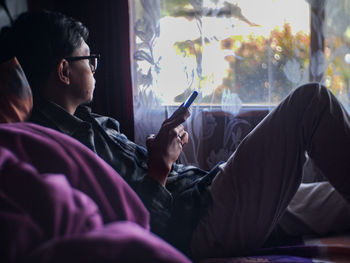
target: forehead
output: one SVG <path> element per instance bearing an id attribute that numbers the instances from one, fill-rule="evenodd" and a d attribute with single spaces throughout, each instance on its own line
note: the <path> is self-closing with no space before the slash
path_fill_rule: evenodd
<path id="1" fill-rule="evenodd" d="M 75 50 L 72 55 L 75 56 L 85 56 L 90 55 L 90 49 L 86 42 L 82 39 L 81 38 L 81 43 L 80 47 Z"/>

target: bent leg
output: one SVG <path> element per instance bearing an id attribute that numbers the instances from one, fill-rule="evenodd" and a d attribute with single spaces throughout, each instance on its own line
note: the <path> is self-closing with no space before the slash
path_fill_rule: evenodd
<path id="1" fill-rule="evenodd" d="M 350 169 L 350 163 L 345 157 L 350 154 L 350 131 L 349 118 L 335 97 L 325 88 L 317 84 L 308 84 L 295 90 L 248 135 L 228 161 L 211 185 L 210 191 L 214 201 L 208 210 L 208 214 L 202 218 L 194 233 L 192 243 L 192 253 L 195 258 L 219 257 L 245 254 L 261 247 L 279 220 L 296 191 L 301 181 L 302 167 L 305 160 L 305 150 L 337 189 L 347 198 L 350 194 L 350 186 L 347 174 Z"/>

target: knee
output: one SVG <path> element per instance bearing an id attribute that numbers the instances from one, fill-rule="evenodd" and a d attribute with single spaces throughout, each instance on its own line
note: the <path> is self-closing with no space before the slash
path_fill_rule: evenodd
<path id="1" fill-rule="evenodd" d="M 314 82 L 312 83 L 308 83 L 300 86 L 294 91 L 297 93 L 301 95 L 305 96 L 309 95 L 314 96 L 314 95 L 328 93 L 328 89 L 323 85 L 319 83 Z"/>
<path id="2" fill-rule="evenodd" d="M 300 86 L 291 93 L 290 99 L 293 100 L 297 101 L 299 103 L 303 102 L 307 104 L 311 102 L 311 101 L 315 99 L 319 101 L 328 100 L 331 95 L 330 91 L 323 85 L 319 83 L 308 83 L 301 86 Z"/>

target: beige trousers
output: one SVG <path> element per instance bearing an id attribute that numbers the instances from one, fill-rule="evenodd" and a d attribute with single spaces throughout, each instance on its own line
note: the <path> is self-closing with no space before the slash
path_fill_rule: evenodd
<path id="1" fill-rule="evenodd" d="M 192 253 L 194 258 L 222 257 L 243 255 L 261 247 L 280 219 L 299 186 L 306 152 L 327 178 L 330 182 L 345 199 L 350 200 L 350 121 L 349 117 L 343 108 L 333 95 L 325 88 L 317 84 L 309 84 L 296 89 L 247 136 L 226 163 L 211 185 L 210 190 L 213 200 L 207 214 L 202 218 L 193 234 L 192 245 Z"/>

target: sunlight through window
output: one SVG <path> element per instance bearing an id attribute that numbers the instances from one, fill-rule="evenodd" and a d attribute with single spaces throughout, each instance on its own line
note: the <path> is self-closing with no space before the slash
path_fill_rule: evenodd
<path id="1" fill-rule="evenodd" d="M 224 1 L 203 1 L 203 5 L 194 1 L 165 1 L 160 1 L 157 38 L 152 39 L 152 51 L 149 59 L 138 60 L 138 71 L 152 78 L 152 92 L 162 105 L 175 105 L 181 103 L 186 96 L 193 90 L 200 91 L 200 105 L 220 105 L 224 99 L 223 94 L 236 94 L 236 98 L 244 104 L 255 104 L 264 105 L 276 104 L 296 86 L 307 81 L 309 60 L 310 9 L 308 3 L 304 0 L 291 1 L 287 0 L 244 0 L 232 2 Z M 139 46 L 145 45 L 141 39 L 136 37 Z M 154 66 L 150 68 L 150 60 Z M 146 88 L 139 85 L 140 89 Z"/>

